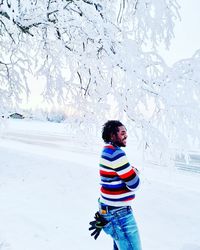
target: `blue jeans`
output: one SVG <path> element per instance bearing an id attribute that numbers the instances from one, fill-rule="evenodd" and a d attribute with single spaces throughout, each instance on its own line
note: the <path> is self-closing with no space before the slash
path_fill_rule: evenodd
<path id="1" fill-rule="evenodd" d="M 101 214 L 108 223 L 103 227 L 105 233 L 106 233 L 112 237 L 114 242 L 114 250 L 141 250 L 141 244 L 138 230 L 136 222 L 133 215 L 131 207 L 122 207 L 124 208 L 119 208 L 108 211 L 107 214 Z"/>

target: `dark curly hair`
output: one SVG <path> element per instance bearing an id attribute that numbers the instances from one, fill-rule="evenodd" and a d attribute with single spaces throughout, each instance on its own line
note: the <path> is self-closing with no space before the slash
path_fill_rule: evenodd
<path id="1" fill-rule="evenodd" d="M 111 142 L 111 135 L 113 134 L 117 135 L 118 130 L 119 131 L 118 127 L 123 126 L 124 126 L 120 121 L 116 120 L 111 120 L 107 121 L 103 126 L 102 133 L 102 139 L 107 143 Z"/>

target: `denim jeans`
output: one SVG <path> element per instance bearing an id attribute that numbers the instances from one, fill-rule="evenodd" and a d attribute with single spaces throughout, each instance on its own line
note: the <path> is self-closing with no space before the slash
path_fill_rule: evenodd
<path id="1" fill-rule="evenodd" d="M 107 214 L 101 214 L 108 223 L 104 226 L 104 232 L 111 236 L 113 238 L 114 244 L 114 250 L 141 250 L 141 244 L 138 230 L 136 222 L 133 215 L 131 207 L 122 207 L 124 208 L 119 208 L 108 211 Z"/>

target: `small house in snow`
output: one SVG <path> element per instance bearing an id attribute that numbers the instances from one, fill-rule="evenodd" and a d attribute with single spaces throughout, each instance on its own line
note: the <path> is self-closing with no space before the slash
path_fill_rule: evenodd
<path id="1" fill-rule="evenodd" d="M 24 119 L 24 116 L 22 114 L 16 113 L 11 114 L 9 117 L 15 119 Z"/>

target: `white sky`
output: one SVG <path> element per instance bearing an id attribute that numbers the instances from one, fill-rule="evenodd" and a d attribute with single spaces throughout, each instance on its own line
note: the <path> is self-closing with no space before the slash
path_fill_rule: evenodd
<path id="1" fill-rule="evenodd" d="M 172 39 L 170 48 L 168 51 L 162 48 L 159 51 L 166 61 L 170 66 L 177 61 L 182 59 L 191 57 L 195 52 L 196 50 L 200 48 L 200 31 L 199 27 L 200 23 L 200 17 L 199 13 L 200 7 L 200 1 L 198 0 L 179 0 L 179 3 L 181 7 L 180 12 L 181 17 L 181 21 L 177 21 L 174 32 L 176 38 Z"/>

